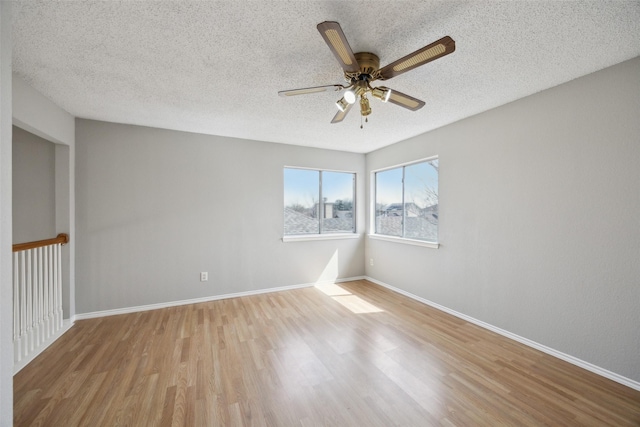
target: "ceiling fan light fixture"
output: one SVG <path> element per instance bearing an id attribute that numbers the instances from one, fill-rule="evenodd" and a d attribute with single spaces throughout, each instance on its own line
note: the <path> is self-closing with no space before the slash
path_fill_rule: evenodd
<path id="1" fill-rule="evenodd" d="M 354 104 L 356 100 L 356 93 L 352 90 L 351 89 L 346 91 L 343 98 L 346 102 L 350 104 Z"/>
<path id="2" fill-rule="evenodd" d="M 360 99 L 361 115 L 363 116 L 367 116 L 371 114 L 371 110 L 369 102 L 365 95 L 362 95 Z"/>
<path id="3" fill-rule="evenodd" d="M 379 87 L 373 88 L 371 92 L 373 97 L 377 98 L 383 102 L 387 102 L 389 99 L 391 94 L 391 90 L 383 86 Z"/>
<path id="4" fill-rule="evenodd" d="M 347 102 L 345 99 L 345 97 L 344 97 L 339 100 L 336 103 L 337 108 L 342 112 L 344 112 L 351 103 Z"/>

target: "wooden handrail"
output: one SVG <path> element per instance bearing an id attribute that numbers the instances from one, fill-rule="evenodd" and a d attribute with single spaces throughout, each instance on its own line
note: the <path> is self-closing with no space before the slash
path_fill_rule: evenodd
<path id="1" fill-rule="evenodd" d="M 23 243 L 15 244 L 13 246 L 13 252 L 17 252 L 21 251 L 60 243 L 63 245 L 68 243 L 69 239 L 68 235 L 64 233 L 60 233 L 54 238 L 42 240 Z"/>

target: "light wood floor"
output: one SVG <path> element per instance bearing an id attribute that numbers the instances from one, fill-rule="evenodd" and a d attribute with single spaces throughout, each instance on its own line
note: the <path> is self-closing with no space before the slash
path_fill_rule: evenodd
<path id="1" fill-rule="evenodd" d="M 302 289 L 81 321 L 14 378 L 14 425 L 75 426 L 445 426 L 609 425 L 640 426 L 640 393 L 365 281 L 355 281 L 331 287 Z"/>

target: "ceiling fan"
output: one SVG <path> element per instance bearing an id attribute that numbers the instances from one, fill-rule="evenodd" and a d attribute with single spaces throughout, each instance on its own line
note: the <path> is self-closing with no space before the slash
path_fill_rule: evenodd
<path id="1" fill-rule="evenodd" d="M 343 97 L 335 103 L 339 110 L 330 123 L 337 123 L 342 121 L 359 98 L 361 116 L 366 118 L 371 112 L 369 101 L 367 97 L 368 93 L 384 102 L 390 102 L 413 111 L 420 109 L 425 105 L 424 101 L 383 86 L 372 87 L 371 82 L 378 80 L 386 80 L 454 52 L 456 43 L 448 35 L 381 68 L 378 56 L 369 52 L 363 52 L 353 53 L 340 26 L 337 22 L 326 21 L 317 25 L 318 30 L 344 70 L 344 78 L 349 84 L 345 85 L 337 84 L 281 91 L 277 93 L 284 97 L 321 92 L 346 90 Z"/>

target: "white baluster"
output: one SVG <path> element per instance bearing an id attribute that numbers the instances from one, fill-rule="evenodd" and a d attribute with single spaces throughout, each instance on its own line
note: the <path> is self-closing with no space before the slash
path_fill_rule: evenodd
<path id="1" fill-rule="evenodd" d="M 38 271 L 35 262 L 35 258 L 37 253 L 35 249 L 33 249 L 28 251 L 28 267 L 31 271 L 31 277 L 33 288 L 33 300 L 32 304 L 33 316 L 33 328 L 36 348 L 39 347 L 42 342 L 41 329 L 41 313 L 40 309 L 41 291 L 37 278 Z"/>
<path id="2" fill-rule="evenodd" d="M 48 339 L 49 333 L 48 335 L 49 326 L 47 318 L 48 296 L 48 291 L 46 285 L 46 277 L 44 274 L 45 263 L 46 263 L 45 257 L 44 248 L 38 248 L 38 273 L 40 282 L 40 286 L 43 291 L 43 312 L 42 316 L 43 320 L 43 338 L 44 340 Z"/>
<path id="3" fill-rule="evenodd" d="M 33 259 L 32 263 L 34 271 L 34 281 L 37 291 L 37 301 L 36 310 L 38 314 L 37 317 L 38 327 L 37 325 L 38 336 L 38 340 L 40 343 L 44 342 L 45 337 L 44 334 L 44 329 L 43 306 L 44 295 L 42 286 L 41 273 L 41 252 L 39 248 L 33 250 Z"/>
<path id="4" fill-rule="evenodd" d="M 54 264 L 53 255 L 54 249 L 54 245 L 47 246 L 48 258 L 48 264 L 47 273 L 49 280 L 49 286 L 51 298 L 50 299 L 50 320 L 51 334 L 55 333 L 56 327 L 56 321 L 55 317 L 56 303 L 55 287 Z"/>
<path id="5" fill-rule="evenodd" d="M 58 243 L 55 247 L 56 259 L 56 308 L 57 330 L 62 328 L 63 315 L 62 304 L 62 255 L 61 251 L 62 245 Z"/>
<path id="6" fill-rule="evenodd" d="M 53 333 L 55 324 L 54 319 L 54 300 L 53 283 L 51 271 L 52 270 L 51 253 L 51 246 L 46 246 L 47 260 L 47 266 L 45 272 L 47 276 L 47 284 L 49 291 L 49 307 L 48 311 L 49 327 L 49 335 L 51 336 Z"/>
<path id="7" fill-rule="evenodd" d="M 34 325 L 35 321 L 34 314 L 33 296 L 34 290 L 34 284 L 32 278 L 32 268 L 30 260 L 32 250 L 26 250 L 26 260 L 25 264 L 26 270 L 26 287 L 27 291 L 26 298 L 26 310 L 27 332 L 27 354 L 31 353 L 35 348 Z"/>
<path id="8" fill-rule="evenodd" d="M 48 265 L 47 272 L 49 283 L 48 281 L 50 292 L 50 321 L 51 335 L 55 332 L 56 328 L 55 311 L 55 289 L 54 276 L 53 272 L 54 270 L 53 253 L 54 245 L 46 246 L 48 255 Z"/>
<path id="9" fill-rule="evenodd" d="M 38 339 L 42 344 L 45 340 L 45 332 L 44 315 L 43 317 L 44 309 L 44 292 L 42 278 L 42 258 L 41 254 L 42 252 L 40 248 L 34 250 L 34 260 L 33 264 L 35 273 L 37 290 L 38 298 L 37 296 L 38 328 Z"/>
<path id="10" fill-rule="evenodd" d="M 14 265 L 13 275 L 14 285 L 14 302 L 13 306 L 14 310 L 13 323 L 13 328 L 14 334 L 13 338 L 14 344 L 14 362 L 17 362 L 21 360 L 20 346 L 21 342 L 20 331 L 20 306 L 19 302 L 20 288 L 20 279 L 19 275 L 20 267 L 19 263 L 20 253 L 13 253 Z"/>
<path id="11" fill-rule="evenodd" d="M 28 353 L 28 343 L 26 337 L 26 285 L 27 287 L 25 268 L 26 268 L 25 261 L 25 252 L 20 253 L 20 281 L 21 285 L 20 296 L 20 333 L 21 347 L 20 345 L 21 358 Z"/>
<path id="12" fill-rule="evenodd" d="M 53 245 L 50 247 L 51 255 L 50 274 L 53 297 L 52 300 L 53 304 L 52 305 L 53 310 L 52 311 L 53 318 L 52 327 L 55 334 L 58 328 L 58 295 L 57 268 L 57 245 Z"/>

